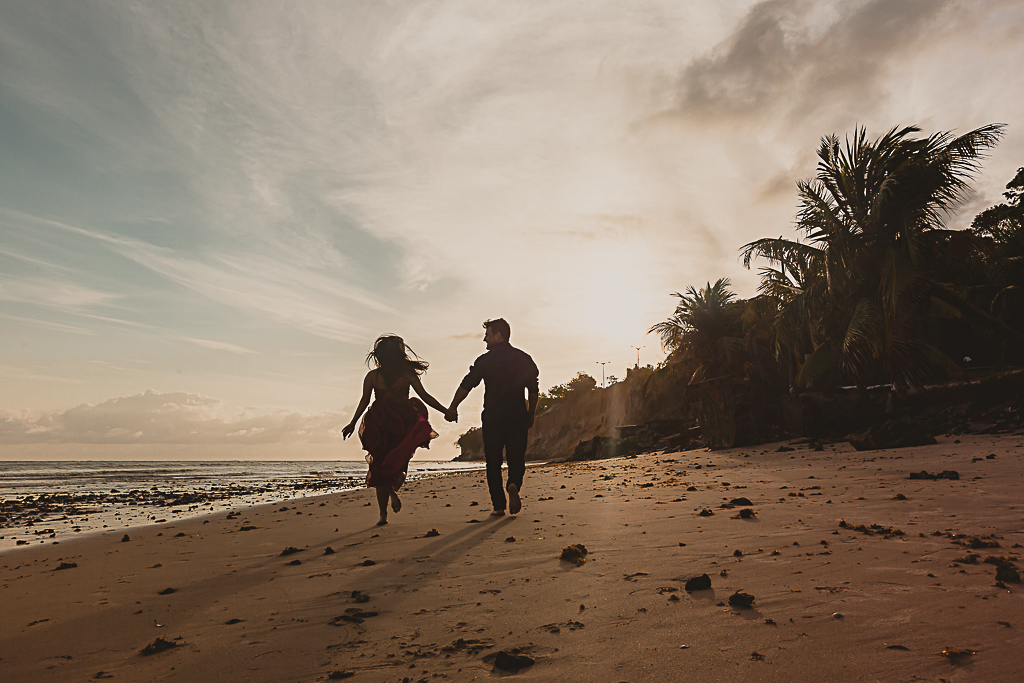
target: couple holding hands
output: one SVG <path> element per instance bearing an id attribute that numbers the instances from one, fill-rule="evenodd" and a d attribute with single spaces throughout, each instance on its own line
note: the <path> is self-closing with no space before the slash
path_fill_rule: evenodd
<path id="1" fill-rule="evenodd" d="M 429 448 L 429 441 L 437 436 L 429 422 L 426 404 L 444 414 L 446 421 L 455 422 L 458 418 L 458 406 L 482 380 L 485 385 L 482 425 L 488 487 L 493 507 L 492 516 L 503 516 L 506 510 L 513 516 L 520 511 L 528 431 L 533 425 L 539 391 L 537 366 L 529 355 L 509 344 L 510 326 L 503 318 L 484 322 L 487 352 L 476 359 L 456 391 L 449 407 L 444 407 L 424 389 L 419 377 L 429 365 L 409 350 L 402 338 L 395 335 L 381 335 L 367 357 L 367 364 L 373 367 L 364 378 L 362 396 L 351 422 L 342 429 L 343 438 L 349 438 L 363 412 L 367 411 L 358 431 L 369 467 L 367 486 L 376 488 L 380 517 L 378 525 L 388 524 L 388 502 L 396 513 L 402 508 L 398 492 L 405 480 L 408 464 L 417 447 Z M 502 467 L 503 453 L 508 465 L 508 486 L 503 486 Z M 411 387 L 424 401 L 409 395 Z"/>

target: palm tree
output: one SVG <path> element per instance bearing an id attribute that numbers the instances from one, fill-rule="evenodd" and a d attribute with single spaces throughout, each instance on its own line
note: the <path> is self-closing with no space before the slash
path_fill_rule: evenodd
<path id="1" fill-rule="evenodd" d="M 798 182 L 800 206 L 796 222 L 804 240 L 761 239 L 741 248 L 747 268 L 754 257 L 766 258 L 770 267 L 762 269 L 761 293 L 779 301 L 776 342 L 780 355 L 784 348 L 798 357 L 806 354 L 796 381 L 804 385 L 830 375 L 847 376 L 859 384 L 878 378 L 903 386 L 919 385 L 936 366 L 957 373 L 955 364 L 922 338 L 923 321 L 933 296 L 973 316 L 984 315 L 935 281 L 935 255 L 955 231 L 945 230 L 943 220 L 964 202 L 984 151 L 996 144 L 1004 126 L 993 123 L 958 137 L 942 132 L 926 138 L 914 138 L 917 127 L 895 128 L 872 142 L 861 127 L 842 144 L 835 135 L 824 137 L 818 152 L 818 171 L 814 179 Z"/>
<path id="2" fill-rule="evenodd" d="M 699 290 L 690 285 L 684 293 L 674 293 L 680 300 L 670 318 L 653 326 L 648 332 L 659 334 L 663 346 L 674 360 L 688 362 L 693 368 L 690 382 L 697 382 L 727 374 L 737 369 L 741 359 L 743 348 L 739 312 L 736 306 L 736 295 L 729 289 L 730 281 L 726 278 L 720 278 L 713 286 L 710 282 Z"/>

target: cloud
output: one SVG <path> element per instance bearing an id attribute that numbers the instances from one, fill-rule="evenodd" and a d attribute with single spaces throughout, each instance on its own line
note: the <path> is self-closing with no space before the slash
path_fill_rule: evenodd
<path id="1" fill-rule="evenodd" d="M 768 114 L 781 114 L 790 121 L 799 121 L 824 109 L 832 111 L 839 105 L 856 102 L 859 108 L 871 107 L 889 94 L 881 80 L 899 66 L 899 59 L 919 50 L 923 43 L 936 40 L 936 28 L 948 27 L 941 21 L 954 0 L 861 0 L 854 2 L 813 2 L 809 0 L 768 0 L 753 7 L 736 30 L 708 55 L 693 61 L 680 76 L 674 112 L 705 123 L 724 123 L 739 120 L 762 120 Z"/>
<path id="2" fill-rule="evenodd" d="M 339 412 L 309 413 L 289 409 L 257 408 L 228 411 L 220 400 L 202 395 L 182 392 L 166 393 L 148 391 L 140 394 L 111 399 L 97 405 L 86 404 L 61 412 L 31 414 L 0 411 L 0 443 L 11 444 L 43 443 L 48 444 L 210 444 L 341 443 L 341 428 L 348 422 Z"/>
<path id="3" fill-rule="evenodd" d="M 185 337 L 181 337 L 182 340 L 210 349 L 227 351 L 238 355 L 257 354 L 260 352 L 230 343 L 211 340 L 193 338 Z"/>

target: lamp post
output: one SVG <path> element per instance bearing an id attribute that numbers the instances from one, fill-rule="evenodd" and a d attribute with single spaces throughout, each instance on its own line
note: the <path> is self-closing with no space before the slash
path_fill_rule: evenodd
<path id="1" fill-rule="evenodd" d="M 639 368 L 640 354 L 640 350 L 646 346 L 637 347 L 635 346 L 631 346 L 631 348 L 634 348 L 637 352 L 637 363 L 636 367 Z"/>
<path id="2" fill-rule="evenodd" d="M 596 362 L 597 364 L 601 364 L 602 366 L 602 388 L 606 387 L 605 386 L 605 370 L 604 366 L 610 363 L 611 362 Z"/>

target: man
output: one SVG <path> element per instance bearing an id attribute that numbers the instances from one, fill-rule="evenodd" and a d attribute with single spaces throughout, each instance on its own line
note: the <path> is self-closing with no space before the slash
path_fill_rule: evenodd
<path id="1" fill-rule="evenodd" d="M 445 416 L 448 421 L 457 421 L 457 408 L 468 395 L 483 380 L 485 387 L 482 420 L 482 427 L 488 485 L 493 507 L 492 516 L 504 516 L 507 505 L 510 514 L 515 515 L 521 510 L 520 492 L 523 485 L 528 430 L 533 426 L 539 391 L 537 366 L 529 355 L 509 344 L 510 326 L 503 318 L 484 322 L 487 352 L 476 359 L 455 394 Z M 503 450 L 508 466 L 508 487 L 503 487 L 502 470 Z"/>

